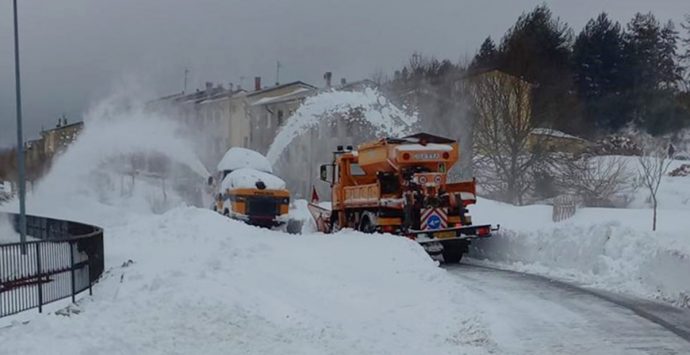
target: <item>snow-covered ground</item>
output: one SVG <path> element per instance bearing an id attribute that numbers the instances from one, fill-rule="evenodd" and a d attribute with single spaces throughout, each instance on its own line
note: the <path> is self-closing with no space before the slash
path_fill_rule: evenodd
<path id="1" fill-rule="evenodd" d="M 451 288 L 445 271 L 437 267 L 416 243 L 391 236 L 372 237 L 346 231 L 336 236 L 312 235 L 292 236 L 248 226 L 203 209 L 180 207 L 161 215 L 142 216 L 106 229 L 107 272 L 94 290 L 94 296 L 82 299 L 78 306 L 79 314 L 37 316 L 27 324 L 0 329 L 3 351 L 14 354 L 72 353 L 147 354 L 191 353 L 282 354 L 288 353 L 311 354 L 404 354 L 464 352 L 484 352 L 484 345 L 490 341 L 477 314 L 460 300 L 471 299 L 464 290 Z M 41 341 L 37 343 L 35 334 L 41 334 Z"/>

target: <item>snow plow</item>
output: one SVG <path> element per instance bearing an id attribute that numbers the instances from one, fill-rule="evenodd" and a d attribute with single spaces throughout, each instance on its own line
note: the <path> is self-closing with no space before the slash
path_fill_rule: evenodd
<path id="1" fill-rule="evenodd" d="M 407 237 L 420 243 L 433 258 L 449 263 L 457 263 L 467 251 L 472 238 L 489 238 L 495 230 L 491 225 L 473 225 L 467 207 L 476 202 L 476 186 L 474 180 L 449 183 L 447 173 L 460 157 L 457 141 L 424 133 L 399 138 L 387 138 L 359 145 L 356 150 L 339 146 L 333 154 L 333 163 L 320 166 L 320 179 L 330 184 L 332 208 L 328 209 L 314 203 L 309 203 L 309 209 L 316 222 L 318 231 L 329 233 L 345 228 L 351 228 L 367 233 L 391 233 Z"/>
<path id="2" fill-rule="evenodd" d="M 218 165 L 217 181 L 219 186 L 212 208 L 215 211 L 231 218 L 243 221 L 249 224 L 268 228 L 288 226 L 289 218 L 290 195 L 283 180 L 273 174 L 272 166 L 268 160 L 258 152 L 243 148 L 230 148 Z M 209 184 L 214 184 L 214 179 L 209 177 Z"/>

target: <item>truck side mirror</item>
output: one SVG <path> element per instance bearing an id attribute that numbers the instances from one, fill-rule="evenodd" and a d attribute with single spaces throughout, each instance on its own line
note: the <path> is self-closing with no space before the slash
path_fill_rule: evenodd
<path id="1" fill-rule="evenodd" d="M 332 185 L 334 182 L 334 175 L 335 165 L 333 164 L 325 164 L 320 166 L 320 179 L 323 181 L 328 183 Z"/>
<path id="2" fill-rule="evenodd" d="M 208 185 L 211 186 L 212 186 L 214 182 L 214 178 L 211 176 L 209 176 L 207 182 Z"/>
<path id="3" fill-rule="evenodd" d="M 328 175 L 328 165 L 321 165 L 320 168 L 320 179 L 325 182 L 329 182 Z"/>

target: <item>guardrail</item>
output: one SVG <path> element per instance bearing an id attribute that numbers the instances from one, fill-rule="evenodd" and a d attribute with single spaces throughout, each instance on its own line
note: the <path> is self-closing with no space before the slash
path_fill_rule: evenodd
<path id="1" fill-rule="evenodd" d="M 36 216 L 27 216 L 27 234 L 32 240 L 26 243 L 26 254 L 22 254 L 21 243 L 0 244 L 0 318 L 37 307 L 41 313 L 43 305 L 72 296 L 73 303 L 77 294 L 88 289 L 92 295 L 92 285 L 101 275 L 104 269 L 103 246 L 103 230 L 98 227 L 75 222 Z M 16 228 L 18 215 L 0 213 L 0 219 L 4 215 L 10 218 Z"/>

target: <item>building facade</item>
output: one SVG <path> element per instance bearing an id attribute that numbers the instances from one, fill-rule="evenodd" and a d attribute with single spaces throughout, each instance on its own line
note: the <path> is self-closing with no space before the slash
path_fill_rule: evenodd
<path id="1" fill-rule="evenodd" d="M 230 147 L 246 147 L 266 154 L 278 130 L 307 97 L 317 91 L 315 87 L 299 81 L 267 88 L 262 88 L 260 78 L 256 78 L 254 91 L 249 91 L 242 89 L 226 88 L 207 83 L 205 89 L 188 94 L 183 93 L 167 96 L 151 102 L 147 105 L 148 109 L 178 121 L 194 142 L 202 142 L 197 148 L 197 153 L 209 170 L 213 171 L 217 163 Z"/>

